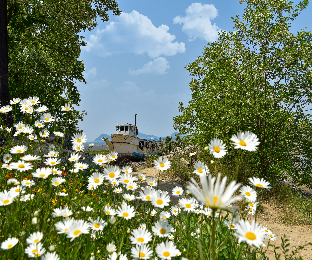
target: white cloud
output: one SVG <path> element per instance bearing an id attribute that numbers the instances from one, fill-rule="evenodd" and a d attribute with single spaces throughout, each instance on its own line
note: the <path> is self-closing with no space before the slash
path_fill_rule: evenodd
<path id="1" fill-rule="evenodd" d="M 96 35 L 91 35 L 87 42 L 87 46 L 82 48 L 88 52 L 94 50 L 98 56 L 107 56 L 115 54 L 124 53 L 144 54 L 147 53 L 149 57 L 156 58 L 161 55 L 170 56 L 185 52 L 185 44 L 182 42 L 178 43 L 177 41 L 173 42 L 176 37 L 168 33 L 169 27 L 163 24 L 156 28 L 148 17 L 141 14 L 134 10 L 130 13 L 121 13 L 121 15 L 116 18 L 117 22 L 110 22 L 104 29 L 96 31 Z"/>
<path id="2" fill-rule="evenodd" d="M 130 75 L 135 75 L 146 74 L 150 73 L 151 74 L 162 75 L 166 73 L 167 73 L 166 69 L 170 69 L 169 62 L 165 59 L 167 58 L 160 57 L 155 59 L 153 60 L 155 61 L 151 61 L 144 65 L 143 68 L 136 70 L 134 70 L 130 69 L 129 72 Z"/>
<path id="3" fill-rule="evenodd" d="M 183 17 L 177 16 L 173 19 L 173 24 L 179 24 L 183 23 L 182 31 L 186 33 L 189 37 L 189 41 L 193 41 L 198 38 L 207 41 L 211 42 L 217 40 L 218 36 L 218 26 L 211 24 L 211 20 L 215 19 L 218 15 L 218 11 L 214 5 L 205 4 L 203 5 L 200 3 L 192 3 L 186 10 L 186 16 Z"/>
<path id="4" fill-rule="evenodd" d="M 91 70 L 85 71 L 83 72 L 84 78 L 87 79 L 90 77 L 95 77 L 97 74 L 97 69 L 94 67 L 90 69 Z"/>

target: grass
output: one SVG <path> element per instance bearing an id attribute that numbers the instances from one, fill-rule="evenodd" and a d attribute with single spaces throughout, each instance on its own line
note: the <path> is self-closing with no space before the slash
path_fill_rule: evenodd
<path id="1" fill-rule="evenodd" d="M 180 207 L 174 206 L 170 199 L 166 205 L 167 198 L 156 188 L 157 180 L 147 180 L 151 188 L 140 189 L 140 185 L 146 179 L 142 173 L 139 180 L 133 180 L 125 174 L 129 168 L 122 168 L 118 184 L 113 177 L 118 174 L 113 153 L 107 154 L 106 150 L 84 153 L 78 150 L 78 141 L 83 136 L 75 136 L 77 145 L 73 151 L 82 158 L 78 159 L 62 152 L 62 148 L 48 155 L 39 152 L 40 163 L 33 157 L 26 159 L 25 155 L 33 155 L 37 144 L 31 140 L 25 147 L 18 147 L 22 138 L 29 138 L 30 134 L 20 132 L 17 142 L 11 142 L 9 132 L 3 129 L 7 139 L 7 147 L 0 151 L 1 164 L 0 173 L 0 215 L 0 227 L 1 259 L 27 259 L 31 257 L 46 259 L 59 259 L 48 254 L 55 252 L 60 259 L 115 259 L 114 253 L 119 253 L 118 259 L 132 259 L 136 258 L 147 259 L 232 259 L 266 259 L 266 249 L 272 246 L 269 237 L 265 237 L 266 248 L 251 245 L 254 235 L 261 238 L 260 231 L 253 230 L 248 233 L 248 243 L 239 241 L 234 235 L 236 230 L 230 228 L 227 222 L 237 227 L 236 216 L 245 221 L 247 214 L 244 201 L 234 203 L 240 211 L 210 208 L 197 202 L 191 192 L 187 193 L 185 186 L 179 187 L 188 201 L 179 200 Z M 199 177 L 192 173 L 194 165 L 186 166 L 172 157 L 169 169 L 159 174 L 180 176 L 185 183 L 193 176 L 199 184 Z M 45 130 L 34 126 L 35 115 L 31 116 L 25 113 L 24 125 L 33 128 L 33 134 L 42 143 L 45 139 L 38 134 Z M 109 158 L 106 164 L 89 164 L 83 163 L 82 157 L 96 154 L 98 161 L 101 154 Z M 210 163 L 209 159 L 205 161 L 212 175 L 216 175 L 219 165 Z M 44 235 L 34 243 L 26 242 L 36 231 Z M 74 225 L 74 220 L 80 220 L 89 226 L 85 229 Z M 70 221 L 69 227 L 57 227 L 64 220 Z M 264 190 L 259 190 L 259 197 L 264 196 L 271 196 Z M 9 238 L 18 238 L 18 243 L 13 245 Z M 55 129 L 53 124 L 48 126 L 51 133 Z M 146 248 L 136 246 L 141 244 L 144 239 Z M 27 181 L 34 181 L 33 186 L 27 186 Z M 148 231 L 151 240 L 144 234 L 143 230 Z M 287 249 L 287 244 L 284 239 L 282 246 Z M 63 211 L 66 204 L 70 212 Z M 227 185 L 229 185 L 231 176 L 228 176 Z M 238 189 L 232 196 L 239 195 Z M 3 160 L 4 155 L 11 158 Z M 39 244 L 44 249 L 40 252 Z M 101 174 L 105 176 L 102 183 Z M 290 257 L 286 259 L 303 259 Z M 49 173 L 53 169 L 53 173 L 46 177 Z M 153 191 L 154 196 L 148 192 Z M 288 254 L 286 249 L 284 255 Z"/>

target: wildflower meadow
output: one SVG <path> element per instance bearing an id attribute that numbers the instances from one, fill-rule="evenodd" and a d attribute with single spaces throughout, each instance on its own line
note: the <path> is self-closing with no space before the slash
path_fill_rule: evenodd
<path id="1" fill-rule="evenodd" d="M 188 183 L 185 190 L 177 185 L 171 192 L 172 196 L 181 197 L 177 206 L 172 204 L 168 192 L 159 190 L 159 179 L 147 178 L 143 173 L 137 178 L 131 175 L 133 168 L 126 166 L 121 168 L 115 163 L 119 153 L 112 152 L 107 155 L 96 154 L 90 164 L 81 162 L 87 137 L 83 134 L 75 134 L 72 138 L 72 151 L 63 149 L 65 129 L 61 130 L 57 128 L 57 122 L 36 96 L 24 100 L 14 99 L 6 106 L 0 108 L 0 113 L 21 111 L 24 115 L 23 120 L 14 123 L 17 132 L 12 137 L 12 130 L 0 125 L 0 130 L 6 139 L 0 151 L 1 166 L 0 171 L 0 259 L 19 259 L 38 258 L 43 260 L 96 259 L 120 260 L 133 259 L 269 259 L 266 255 L 266 250 L 276 238 L 274 232 L 257 222 L 258 194 L 264 193 L 271 188 L 270 183 L 266 180 L 255 177 L 249 178 L 246 183 L 236 183 L 240 165 L 238 164 L 234 176 L 224 176 L 219 172 L 213 172 L 208 169 L 207 162 L 195 161 L 193 174 L 199 178 L 201 182 L 196 182 L 194 178 Z M 248 131 L 238 133 L 231 138 L 234 148 L 252 153 L 257 149 L 259 142 L 256 135 Z M 216 158 L 222 158 L 227 152 L 226 147 L 221 140 L 214 138 L 205 149 Z M 159 172 L 159 176 L 171 167 L 171 161 L 165 156 L 158 156 L 153 165 Z M 46 153 L 42 147 L 53 134 L 55 144 L 49 144 Z M 72 110 L 70 105 L 66 104 L 62 107 L 64 115 Z M 139 185 L 144 181 L 148 184 L 145 188 Z M 251 222 L 247 220 L 246 215 L 254 217 Z"/>

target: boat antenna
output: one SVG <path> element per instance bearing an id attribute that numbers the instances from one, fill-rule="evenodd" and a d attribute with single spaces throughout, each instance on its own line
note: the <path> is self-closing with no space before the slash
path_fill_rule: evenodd
<path id="1" fill-rule="evenodd" d="M 135 114 L 135 127 L 136 125 L 136 115 L 138 114 Z"/>

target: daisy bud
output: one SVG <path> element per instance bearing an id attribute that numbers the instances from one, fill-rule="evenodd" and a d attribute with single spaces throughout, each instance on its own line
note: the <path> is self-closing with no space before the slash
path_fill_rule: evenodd
<path id="1" fill-rule="evenodd" d="M 131 232 L 130 228 L 127 228 L 127 233 L 130 233 Z"/>
<path id="2" fill-rule="evenodd" d="M 25 231 L 21 231 L 20 234 L 20 236 L 22 236 L 27 233 Z"/>
<path id="3" fill-rule="evenodd" d="M 202 231 L 198 228 L 196 231 L 197 234 L 199 235 L 201 232 Z"/>
<path id="4" fill-rule="evenodd" d="M 40 215 L 39 214 L 40 210 L 38 210 L 34 212 L 34 216 L 36 217 Z"/>
<path id="5" fill-rule="evenodd" d="M 91 256 L 94 256 L 94 254 L 95 253 L 91 252 Z"/>
<path id="6" fill-rule="evenodd" d="M 91 260 L 95 260 L 95 256 L 91 256 L 90 259 Z"/>
<path id="7" fill-rule="evenodd" d="M 204 149 L 206 151 L 209 149 L 207 145 Z"/>
<path id="8" fill-rule="evenodd" d="M 211 160 L 211 164 L 215 163 L 213 162 L 215 161 Z"/>
<path id="9" fill-rule="evenodd" d="M 55 245 L 50 245 L 48 248 L 50 252 L 53 252 L 55 249 Z"/>
<path id="10" fill-rule="evenodd" d="M 112 215 L 112 217 L 111 215 L 109 221 L 112 225 L 113 224 L 116 222 L 116 218 Z"/>
<path id="11" fill-rule="evenodd" d="M 34 217 L 33 219 L 32 217 L 32 224 L 37 224 L 38 223 L 37 218 L 38 217 Z"/>

